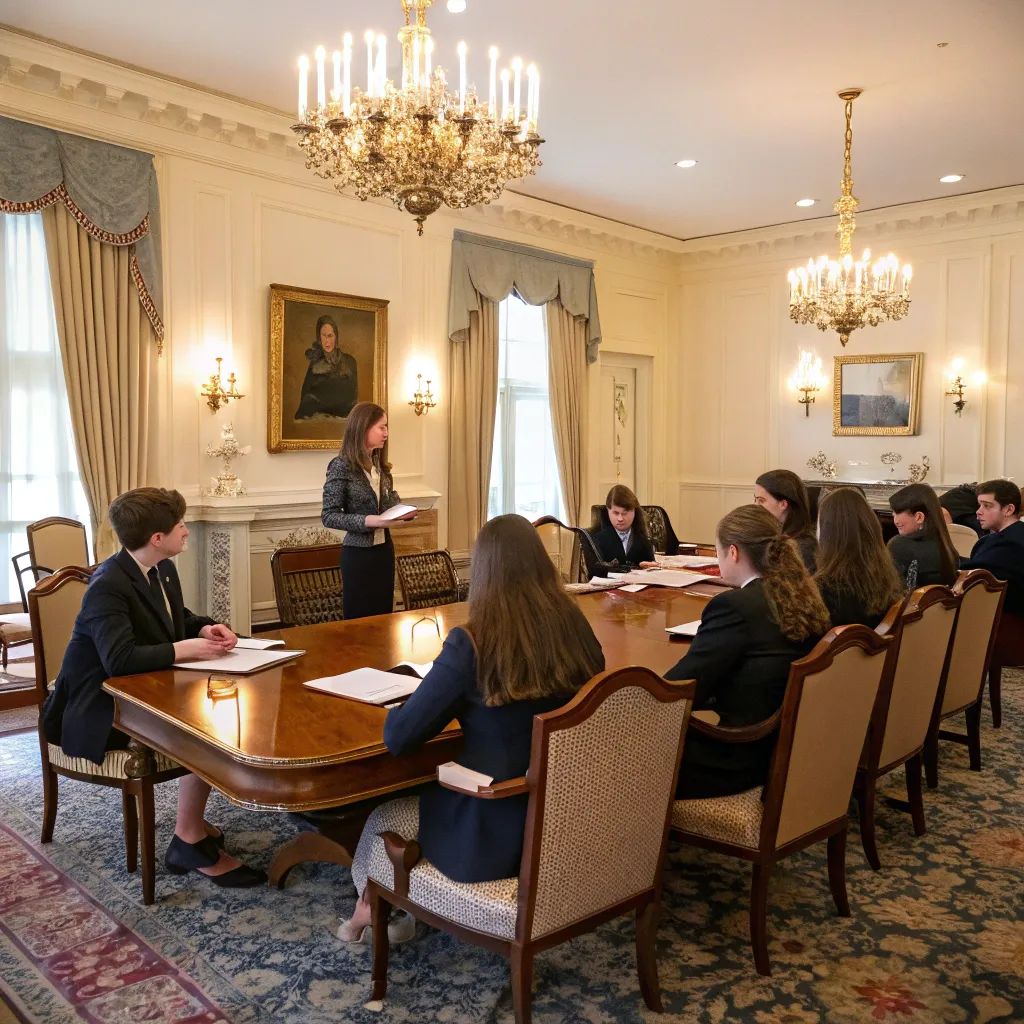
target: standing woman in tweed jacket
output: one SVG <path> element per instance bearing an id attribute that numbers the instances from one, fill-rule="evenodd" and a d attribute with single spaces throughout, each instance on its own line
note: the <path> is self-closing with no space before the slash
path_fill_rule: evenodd
<path id="1" fill-rule="evenodd" d="M 346 619 L 389 613 L 393 610 L 395 555 L 389 528 L 415 517 L 415 513 L 390 521 L 382 520 L 380 514 L 400 502 L 399 496 L 393 489 L 393 480 L 384 451 L 388 437 L 387 415 L 383 408 L 371 402 L 361 402 L 353 407 L 348 417 L 339 455 L 330 462 L 323 491 L 322 523 L 327 528 L 345 531 L 340 562 L 343 591 L 343 614 Z"/>

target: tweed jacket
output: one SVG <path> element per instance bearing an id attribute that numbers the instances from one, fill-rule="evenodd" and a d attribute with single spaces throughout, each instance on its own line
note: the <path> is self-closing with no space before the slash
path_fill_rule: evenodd
<path id="1" fill-rule="evenodd" d="M 368 515 L 378 515 L 400 502 L 400 498 L 393 488 L 390 474 L 381 472 L 381 494 L 379 503 L 362 467 L 351 467 L 347 458 L 338 455 L 329 464 L 323 490 L 322 523 L 326 528 L 346 531 L 342 544 L 359 547 L 373 547 L 374 529 L 365 527 L 365 520 Z"/>

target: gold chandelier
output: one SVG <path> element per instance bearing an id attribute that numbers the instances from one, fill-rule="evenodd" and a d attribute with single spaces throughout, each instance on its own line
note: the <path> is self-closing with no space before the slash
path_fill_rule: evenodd
<path id="1" fill-rule="evenodd" d="M 486 102 L 466 80 L 466 43 L 459 43 L 459 90 L 450 93 L 443 68 L 432 66 L 434 44 L 424 18 L 433 0 L 401 0 L 406 25 L 397 33 L 402 50 L 402 79 L 400 89 L 386 78 L 387 38 L 367 30 L 367 83 L 365 91 L 352 86 L 352 35 L 344 34 L 342 51 L 333 51 L 333 90 L 326 92 L 325 48 L 315 50 L 316 105 L 308 105 L 309 58 L 300 57 L 298 123 L 294 126 L 309 169 L 322 178 L 332 179 L 338 191 L 351 187 L 357 198 L 386 197 L 415 217 L 421 236 L 425 219 L 443 204 L 458 210 L 497 199 L 508 181 L 525 177 L 540 167 L 538 121 L 540 79 L 534 64 L 525 69 L 519 57 L 498 74 L 498 50 L 491 46 L 489 88 Z"/>
<path id="2" fill-rule="evenodd" d="M 861 93 L 861 89 L 850 89 L 837 93 L 845 103 L 846 122 L 844 168 L 840 197 L 833 206 L 839 220 L 837 232 L 840 242 L 839 260 L 833 261 L 823 256 L 816 262 L 810 258 L 806 267 L 791 269 L 788 274 L 791 291 L 790 318 L 801 324 L 813 324 L 823 331 L 836 330 L 844 347 L 853 331 L 864 326 L 875 326 L 887 320 L 899 320 L 909 312 L 912 267 L 908 264 L 900 268 L 898 259 L 891 253 L 872 264 L 869 250 L 864 250 L 861 260 L 854 262 L 852 255 L 852 240 L 855 229 L 855 211 L 860 202 L 852 195 L 851 158 L 852 134 L 851 123 L 853 102 Z"/>

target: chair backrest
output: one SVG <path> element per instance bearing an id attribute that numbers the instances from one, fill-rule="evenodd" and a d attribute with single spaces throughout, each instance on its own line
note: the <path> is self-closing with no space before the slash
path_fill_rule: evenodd
<path id="1" fill-rule="evenodd" d="M 979 538 L 978 534 L 968 526 L 954 523 L 946 525 L 951 540 L 958 554 L 964 558 L 969 558 Z"/>
<path id="2" fill-rule="evenodd" d="M 662 867 L 680 759 L 695 686 L 694 682 L 669 683 L 647 668 L 633 667 L 598 674 L 562 709 L 534 717 L 529 779 L 530 793 L 520 877 L 517 939 L 535 939 L 651 890 L 660 894 Z"/>
<path id="3" fill-rule="evenodd" d="M 581 573 L 582 560 L 579 539 L 573 529 L 562 524 L 556 517 L 544 516 L 533 523 L 544 546 L 563 582 L 567 584 L 580 582 L 582 578 Z"/>
<path id="4" fill-rule="evenodd" d="M 281 621 L 289 625 L 307 625 L 343 619 L 342 584 L 340 569 L 341 544 L 321 545 L 279 548 L 272 554 L 271 563 L 277 607 Z"/>
<path id="5" fill-rule="evenodd" d="M 886 655 L 893 641 L 859 624 L 835 628 L 804 658 L 793 663 L 783 705 L 781 722 L 773 762 L 764 796 L 765 810 L 762 820 L 761 849 L 777 849 L 847 815 L 857 769 L 865 742 L 868 726 L 886 664 Z"/>
<path id="6" fill-rule="evenodd" d="M 88 549 L 85 526 L 79 521 L 61 517 L 49 517 L 30 524 L 25 528 L 31 562 L 35 569 L 36 582 L 41 578 L 42 570 L 52 573 L 66 566 L 89 566 Z"/>
<path id="7" fill-rule="evenodd" d="M 641 507 L 644 514 L 649 536 L 655 551 L 669 555 L 679 554 L 679 542 L 671 524 L 667 511 L 661 506 L 645 505 Z"/>
<path id="8" fill-rule="evenodd" d="M 596 575 L 602 575 L 606 573 L 605 563 L 591 533 L 580 528 L 571 528 L 578 538 L 581 563 L 580 566 L 581 578 L 585 577 L 587 581 Z"/>
<path id="9" fill-rule="evenodd" d="M 979 701 L 992 652 L 1006 590 L 1006 583 L 998 580 L 986 570 L 973 570 L 960 573 L 952 591 L 962 597 L 960 610 L 953 639 L 942 704 L 942 715 L 946 716 Z"/>
<path id="10" fill-rule="evenodd" d="M 951 640 L 961 599 L 948 588 L 938 585 L 916 589 L 903 606 L 894 632 L 895 664 L 890 687 L 883 686 L 878 699 L 885 707 L 876 707 L 881 719 L 873 722 L 881 730 L 882 740 L 875 767 L 888 765 L 906 758 L 923 747 L 947 664 Z"/>
<path id="11" fill-rule="evenodd" d="M 40 708 L 48 696 L 48 686 L 58 675 L 92 572 L 91 568 L 69 566 L 60 569 L 37 584 L 28 593 L 29 612 L 33 638 L 37 700 Z"/>
<path id="12" fill-rule="evenodd" d="M 456 603 L 460 600 L 459 588 L 460 582 L 450 554 L 445 549 L 399 556 L 396 560 L 396 569 L 401 589 L 404 607 L 408 610 L 425 608 L 441 605 Z"/>

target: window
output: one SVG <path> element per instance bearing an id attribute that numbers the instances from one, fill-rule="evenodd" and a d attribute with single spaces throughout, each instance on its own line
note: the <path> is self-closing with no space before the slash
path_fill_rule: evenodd
<path id="1" fill-rule="evenodd" d="M 488 507 L 488 519 L 501 514 L 517 513 L 531 520 L 549 514 L 564 519 L 559 477 L 553 443 L 548 387 L 547 338 L 543 306 L 530 306 L 513 293 L 499 305 L 499 357 L 498 390 Z"/>
<path id="2" fill-rule="evenodd" d="M 89 526 L 88 508 L 79 477 L 53 306 L 41 215 L 0 215 L 0 568 L 0 604 L 20 601 L 10 557 L 28 549 L 24 529 L 31 522 L 49 516 L 75 517 Z"/>

